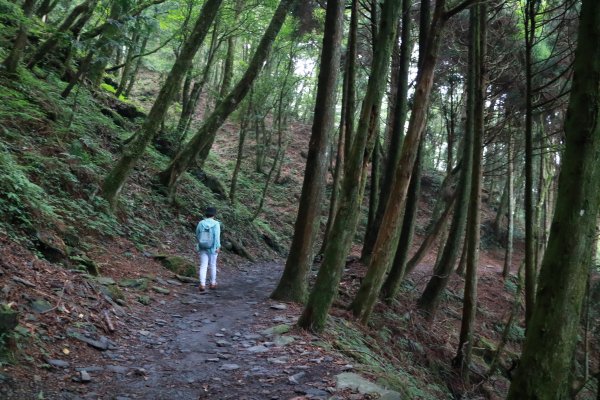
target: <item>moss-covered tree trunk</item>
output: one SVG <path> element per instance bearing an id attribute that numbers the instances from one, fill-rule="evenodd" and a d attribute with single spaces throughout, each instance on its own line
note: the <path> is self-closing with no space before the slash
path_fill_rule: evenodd
<path id="1" fill-rule="evenodd" d="M 380 292 L 385 275 L 389 269 L 397 248 L 399 239 L 407 193 L 422 134 L 425 128 L 427 111 L 442 34 L 445 23 L 450 16 L 444 9 L 444 1 L 439 1 L 435 7 L 431 24 L 427 36 L 423 59 L 418 75 L 410 120 L 395 175 L 389 198 L 373 250 L 367 273 L 361 284 L 358 292 L 350 307 L 354 315 L 358 317 L 363 323 L 367 322 L 373 309 Z"/>
<path id="2" fill-rule="evenodd" d="M 275 299 L 302 302 L 307 298 L 307 274 L 312 263 L 314 243 L 319 226 L 321 209 L 327 168 L 329 143 L 334 124 L 335 110 L 335 98 L 341 51 L 341 42 L 343 31 L 343 17 L 345 1 L 341 0 L 331 0 L 327 2 L 327 7 L 319 76 L 313 123 L 299 208 L 290 250 L 283 274 L 271 297 Z"/>
<path id="3" fill-rule="evenodd" d="M 147 146 L 155 135 L 164 119 L 169 106 L 185 75 L 191 64 L 192 60 L 205 37 L 223 0 L 207 0 L 204 4 L 192 32 L 184 43 L 170 72 L 140 130 L 135 137 L 125 148 L 121 157 L 105 179 L 102 187 L 103 195 L 113 209 L 116 204 L 118 195 L 131 171 L 144 152 Z"/>
<path id="4" fill-rule="evenodd" d="M 72 9 L 71 11 L 50 37 L 45 41 L 39 45 L 33 55 L 28 59 L 27 68 L 31 69 L 36 65 L 43 60 L 45 56 L 55 49 L 60 42 L 65 33 L 73 27 L 79 17 L 90 15 L 90 10 L 94 9 L 98 2 L 98 0 L 86 0 Z M 85 21 L 86 23 L 89 19 L 88 17 Z"/>
<path id="5" fill-rule="evenodd" d="M 437 309 L 439 301 L 454 268 L 465 229 L 470 189 L 473 147 L 475 90 L 474 73 L 469 72 L 467 78 L 467 115 L 465 133 L 463 141 L 463 154 L 461 162 L 460 178 L 457 190 L 458 192 L 455 209 L 447 239 L 435 268 L 432 276 L 418 302 L 418 307 L 432 319 Z M 471 62 L 468 68 L 473 68 Z"/>
<path id="6" fill-rule="evenodd" d="M 109 17 L 111 23 L 106 25 L 101 34 L 93 50 L 95 54 L 94 59 L 86 75 L 93 85 L 97 86 L 101 83 L 104 72 L 120 38 L 122 30 L 122 26 L 118 21 L 128 14 L 130 4 L 130 0 L 113 0 Z"/>
<path id="7" fill-rule="evenodd" d="M 513 254 L 514 221 L 514 172 L 512 144 L 510 136 L 507 141 L 507 182 L 508 186 L 507 191 L 508 200 L 507 209 L 507 232 L 506 249 L 502 275 L 504 279 L 508 278 L 512 266 Z"/>
<path id="8" fill-rule="evenodd" d="M 177 151 L 179 150 L 184 141 L 190 126 L 200 98 L 209 77 L 210 72 L 214 63 L 219 45 L 218 38 L 218 33 L 219 21 L 216 21 L 212 32 L 205 64 L 199 80 L 195 81 L 192 85 L 191 91 L 182 102 L 182 109 L 178 123 L 175 132 L 178 147 Z"/>
<path id="9" fill-rule="evenodd" d="M 408 99 L 409 70 L 410 66 L 412 47 L 411 35 L 412 17 L 410 12 L 412 4 L 412 0 L 403 0 L 402 9 L 401 27 L 399 65 L 397 79 L 398 86 L 396 90 L 395 106 L 393 110 L 393 118 L 392 127 L 387 155 L 381 184 L 379 200 L 376 206 L 376 211 L 372 225 L 373 232 L 377 231 L 381 225 L 383 214 L 389 197 L 393 179 L 403 143 L 405 122 L 407 117 Z M 376 237 L 375 233 L 365 235 L 361 257 L 364 260 L 368 260 L 372 252 Z M 430 14 L 429 2 L 422 1 L 422 6 L 421 15 L 428 20 Z"/>
<path id="10" fill-rule="evenodd" d="M 535 37 L 536 26 L 537 0 L 527 0 L 524 7 L 525 39 L 525 115 L 525 183 L 524 202 L 525 224 L 525 306 L 526 322 L 529 321 L 535 300 L 536 271 L 535 258 L 534 219 L 533 200 L 533 157 L 533 86 L 533 74 L 532 70 L 533 56 L 533 49 Z"/>
<path id="11" fill-rule="evenodd" d="M 261 70 L 275 39 L 285 20 L 288 11 L 296 0 L 281 0 L 266 30 L 246 71 L 240 80 L 227 96 L 220 102 L 216 106 L 196 133 L 171 161 L 167 168 L 159 174 L 159 181 L 172 192 L 174 192 L 177 182 L 181 175 L 195 162 L 196 158 L 205 148 L 213 143 L 217 131 L 244 98 Z"/>
<path id="12" fill-rule="evenodd" d="M 127 51 L 124 64 L 122 69 L 118 87 L 116 89 L 115 95 L 118 99 L 121 94 L 125 91 L 127 83 L 131 75 L 131 71 L 133 67 L 133 58 L 137 49 L 139 45 L 141 35 L 139 23 L 136 23 L 136 26 L 131 38 Z"/>
<path id="13" fill-rule="evenodd" d="M 483 149 L 485 88 L 484 63 L 486 40 L 487 9 L 485 4 L 478 4 L 470 8 L 470 41 L 472 49 L 470 61 L 475 65 L 471 72 L 475 74 L 475 104 L 473 154 L 473 164 L 471 178 L 471 188 L 469 204 L 468 228 L 465 243 L 467 249 L 466 258 L 466 269 L 463 308 L 457 354 L 453 362 L 459 369 L 464 382 L 469 382 L 469 368 L 474 338 L 474 328 L 477 304 L 477 285 L 478 281 L 477 272 L 479 260 L 480 238 L 482 169 L 482 153 Z"/>
<path id="14" fill-rule="evenodd" d="M 519 366 L 513 378 L 508 396 L 508 400 L 527 399 L 570 399 L 570 388 L 571 368 L 578 336 L 583 299 L 585 294 L 588 268 L 593 252 L 593 244 L 600 200 L 600 86 L 600 2 L 593 0 L 583 0 L 578 31 L 578 39 L 573 68 L 573 78 L 564 129 L 566 145 L 559 176 L 556 209 L 550 231 L 549 241 L 540 272 L 536 301 L 527 328 L 527 333 Z"/>
<path id="15" fill-rule="evenodd" d="M 26 18 L 20 24 L 10 52 L 3 62 L 3 65 L 7 73 L 12 74 L 16 73 L 19 64 L 26 46 L 27 44 L 27 38 L 29 22 L 26 20 L 33 15 L 35 4 L 35 0 L 25 0 L 22 6 L 23 17 Z"/>
<path id="16" fill-rule="evenodd" d="M 347 159 L 354 131 L 355 95 L 355 86 L 357 42 L 358 16 L 358 0 L 352 0 L 351 5 L 351 13 L 345 64 L 342 94 L 342 105 L 339 128 L 339 136 L 334 175 L 329 211 L 321 248 L 318 253 L 322 255 L 329 239 L 331 230 L 335 216 L 337 212 L 339 203 L 339 194 L 341 190 L 341 184 L 345 167 L 345 160 Z"/>
<path id="17" fill-rule="evenodd" d="M 381 102 L 387 81 L 387 73 L 401 4 L 400 0 L 385 0 L 382 6 L 381 21 L 371 70 L 356 132 L 347 161 L 340 196 L 340 207 L 334 220 L 330 236 L 324 254 L 323 262 L 318 273 L 316 282 L 311 292 L 305 308 L 298 322 L 299 327 L 316 331 L 320 331 L 324 328 L 328 312 L 338 288 L 346 257 L 350 249 L 358 221 L 360 206 L 365 185 L 367 166 L 374 144 L 375 137 L 368 137 L 375 132 L 372 125 L 378 122 L 373 118 Z"/>
<path id="18" fill-rule="evenodd" d="M 130 75 L 127 85 L 123 94 L 127 97 L 129 97 L 134 86 L 136 81 L 137 77 L 142 61 L 142 57 L 138 57 L 133 71 Z M 150 35 L 149 34 L 144 36 L 144 38 L 140 47 L 140 54 L 144 54 Z"/>
<path id="19" fill-rule="evenodd" d="M 389 302 L 395 297 L 399 290 L 401 281 L 405 275 L 406 267 L 409 253 L 413 239 L 420 192 L 420 184 L 422 172 L 422 162 L 423 140 L 421 139 L 410 182 L 407 195 L 406 204 L 400 236 L 397 248 L 390 271 L 381 289 L 381 297 Z"/>

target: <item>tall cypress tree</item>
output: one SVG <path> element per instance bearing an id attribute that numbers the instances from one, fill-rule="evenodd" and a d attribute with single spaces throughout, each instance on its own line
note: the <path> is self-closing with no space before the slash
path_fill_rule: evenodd
<path id="1" fill-rule="evenodd" d="M 583 300 L 586 290 L 587 270 L 594 250 L 593 246 L 600 199 L 600 107 L 600 2 L 593 0 L 582 0 L 577 46 L 573 67 L 573 79 L 564 128 L 566 144 L 559 175 L 556 208 L 550 231 L 548 246 L 542 262 L 535 302 L 528 324 L 523 353 L 509 392 L 508 400 L 527 399 L 569 399 L 571 368 L 577 339 Z"/>
<path id="2" fill-rule="evenodd" d="M 303 302 L 308 294 L 306 278 L 313 258 L 313 249 L 315 237 L 319 226 L 321 206 L 327 169 L 330 134 L 334 126 L 335 104 L 335 94 L 340 61 L 340 49 L 343 27 L 344 0 L 328 0 L 322 50 L 311 138 L 309 144 L 304 180 L 291 248 L 281 280 L 272 295 L 274 299 Z"/>

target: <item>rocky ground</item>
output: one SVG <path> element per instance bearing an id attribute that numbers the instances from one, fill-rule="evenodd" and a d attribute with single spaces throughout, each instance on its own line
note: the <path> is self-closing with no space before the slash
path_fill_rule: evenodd
<path id="1" fill-rule="evenodd" d="M 115 303 L 109 305 L 111 312 L 105 324 L 112 324 L 114 331 L 92 329 L 84 323 L 70 322 L 64 333 L 56 331 L 51 340 L 45 351 L 29 357 L 43 359 L 44 368 L 38 371 L 33 365 L 6 365 L 3 370 L 0 397 L 7 399 L 205 399 L 356 399 L 377 398 L 382 394 L 389 399 L 398 398 L 394 392 L 386 391 L 354 374 L 352 364 L 341 355 L 328 352 L 321 347 L 320 338 L 294 328 L 293 324 L 300 310 L 298 306 L 273 302 L 268 297 L 282 271 L 279 263 L 266 263 L 220 268 L 218 289 L 200 293 L 195 282 L 174 279 L 168 272 L 155 276 L 151 290 L 153 301 L 149 306 L 122 307 Z M 32 310 L 31 319 L 35 319 L 39 337 L 44 339 L 42 319 L 57 310 Z M 98 285 L 111 286 L 112 278 L 96 279 Z"/>

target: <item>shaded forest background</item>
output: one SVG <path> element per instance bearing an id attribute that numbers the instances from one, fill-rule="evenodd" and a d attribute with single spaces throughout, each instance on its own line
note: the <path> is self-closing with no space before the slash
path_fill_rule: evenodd
<path id="1" fill-rule="evenodd" d="M 167 268 L 184 280 L 196 277 L 192 232 L 206 205 L 216 206 L 223 224 L 224 264 L 229 267 L 275 259 L 286 263 L 283 275 L 271 297 L 300 305 L 299 328 L 322 334 L 329 348 L 354 358 L 365 371 L 408 398 L 484 398 L 541 399 L 596 398 L 600 386 L 597 335 L 597 207 L 600 180 L 597 174 L 600 7 L 590 0 L 451 1 L 447 0 L 256 1 L 226 0 L 52 0 L 0 1 L 0 132 L 0 254 L 2 366 L 18 375 L 21 367 L 40 368 L 46 354 L 60 350 L 47 332 L 85 315 L 90 326 L 105 330 L 113 304 L 144 309 L 154 298 L 102 278 L 138 279 L 148 274 L 143 268 Z M 67 307 L 62 297 L 82 295 L 65 281 L 92 288 L 100 303 Z"/>

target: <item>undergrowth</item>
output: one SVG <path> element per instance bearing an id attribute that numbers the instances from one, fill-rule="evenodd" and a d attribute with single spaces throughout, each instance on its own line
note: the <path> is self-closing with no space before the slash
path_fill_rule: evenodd
<path id="1" fill-rule="evenodd" d="M 435 378 L 430 370 L 412 362 L 410 355 L 405 349 L 400 349 L 401 343 L 397 343 L 390 339 L 389 332 L 361 330 L 351 322 L 341 318 L 329 317 L 328 331 L 334 333 L 334 338 L 328 343 L 331 348 L 337 350 L 355 360 L 358 365 L 354 366 L 360 371 L 375 375 L 377 381 L 384 386 L 399 392 L 402 396 L 408 399 L 436 400 L 444 398 L 451 398 L 452 396 L 446 389 L 436 384 L 440 380 Z"/>

